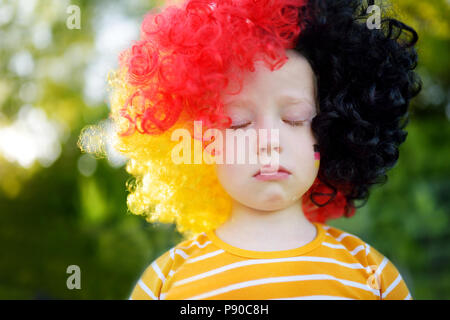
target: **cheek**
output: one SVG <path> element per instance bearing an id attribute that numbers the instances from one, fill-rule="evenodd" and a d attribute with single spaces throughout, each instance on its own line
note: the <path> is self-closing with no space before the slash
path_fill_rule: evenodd
<path id="1" fill-rule="evenodd" d="M 246 174 L 244 165 L 232 164 L 216 164 L 216 172 L 218 179 L 222 186 L 227 189 L 232 188 L 238 188 L 240 184 L 245 180 L 241 178 Z"/>
<path id="2" fill-rule="evenodd" d="M 220 183 L 227 189 L 231 188 L 236 189 L 245 184 L 246 180 L 244 177 L 248 177 L 254 170 L 252 164 L 249 163 L 249 151 L 255 149 L 255 146 L 248 139 L 240 140 L 241 144 L 239 146 L 239 139 L 234 139 L 231 137 L 227 138 L 224 130 L 222 133 L 223 140 L 222 145 L 222 154 L 221 159 L 222 163 L 216 163 L 215 165 L 216 173 Z M 243 160 L 244 163 L 240 163 L 239 159 Z M 245 144 L 241 142 L 245 140 Z M 227 159 L 230 163 L 227 163 Z"/>
<path id="3" fill-rule="evenodd" d="M 296 144 L 296 148 L 294 149 L 295 155 L 296 157 L 301 159 L 306 162 L 314 162 L 314 149 L 313 144 L 314 146 L 314 141 L 308 140 L 297 140 Z"/>
<path id="4" fill-rule="evenodd" d="M 317 158 L 317 153 L 315 155 L 314 144 L 316 144 L 316 140 L 312 134 L 312 133 L 308 132 L 303 132 L 296 135 L 291 135 L 290 138 L 285 140 L 288 153 L 289 153 L 289 161 L 293 167 L 293 169 L 298 178 L 302 180 L 304 183 L 308 183 L 312 180 L 314 180 L 318 173 L 319 169 L 319 161 L 315 158 Z"/>
<path id="5" fill-rule="evenodd" d="M 252 196 L 248 194 L 248 192 L 257 193 L 254 189 L 249 187 L 249 182 L 251 178 L 244 178 L 249 176 L 249 170 L 245 170 L 241 165 L 232 164 L 228 165 L 224 164 L 216 164 L 216 172 L 218 181 L 223 189 L 234 199 L 240 199 L 244 201 Z"/>
<path id="6" fill-rule="evenodd" d="M 306 131 L 288 135 L 286 141 L 288 144 L 289 150 L 292 150 L 292 153 L 295 158 L 302 161 L 302 163 L 308 163 L 310 162 L 314 163 L 315 159 L 315 155 L 314 144 L 317 144 L 316 140 L 310 131 L 304 130 Z"/>

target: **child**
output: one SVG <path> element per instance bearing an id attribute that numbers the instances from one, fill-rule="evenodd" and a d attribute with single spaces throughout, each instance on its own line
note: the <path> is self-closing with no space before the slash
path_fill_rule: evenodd
<path id="1" fill-rule="evenodd" d="M 149 222 L 174 222 L 187 239 L 166 252 L 147 267 L 137 282 L 129 299 L 412 299 L 410 292 L 395 266 L 378 251 L 356 236 L 325 224 L 326 220 L 355 214 L 355 200 L 367 200 L 370 186 L 383 181 L 398 159 L 398 147 L 406 139 L 405 124 L 409 102 L 420 90 L 420 80 L 414 72 L 417 58 L 414 46 L 418 37 L 414 30 L 383 12 L 378 29 L 370 24 L 367 4 L 359 0 L 188 0 L 180 6 L 169 6 L 157 14 L 153 12 L 145 17 L 141 30 L 141 39 L 121 55 L 119 71 L 112 78 L 112 117 L 119 126 L 120 132 L 116 147 L 130 158 L 126 170 L 137 178 L 130 188 L 128 206 L 133 213 L 144 215 Z M 191 162 L 191 140 L 175 129 L 186 129 L 192 138 L 194 152 L 204 148 L 203 157 L 210 155 L 216 160 L 232 151 L 244 153 L 247 160 L 250 156 L 278 155 L 278 163 L 215 163 Z M 256 131 L 257 143 L 253 139 L 243 151 L 234 146 L 226 135 L 228 129 L 239 138 Z M 276 130 L 277 136 L 268 135 L 264 145 L 259 129 Z M 188 149 L 183 149 L 184 162 L 173 160 L 179 155 L 179 137 Z M 218 129 L 213 139 L 202 130 Z M 202 124 L 201 132 L 194 125 L 194 119 Z M 226 137 L 220 146 L 220 137 Z"/>

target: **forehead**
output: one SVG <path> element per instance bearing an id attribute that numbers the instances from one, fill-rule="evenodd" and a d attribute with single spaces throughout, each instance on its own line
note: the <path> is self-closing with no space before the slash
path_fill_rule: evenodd
<path id="1" fill-rule="evenodd" d="M 288 49 L 286 52 L 288 59 L 280 69 L 272 71 L 261 61 L 255 61 L 255 72 L 246 72 L 243 76 L 243 85 L 242 90 L 238 95 L 222 94 L 224 103 L 227 104 L 237 101 L 246 100 L 260 101 L 270 99 L 274 97 L 294 98 L 314 100 L 315 92 L 315 75 L 307 59 L 298 53 Z M 230 82 L 229 88 L 236 84 Z M 235 89 L 239 86 L 234 86 Z"/>

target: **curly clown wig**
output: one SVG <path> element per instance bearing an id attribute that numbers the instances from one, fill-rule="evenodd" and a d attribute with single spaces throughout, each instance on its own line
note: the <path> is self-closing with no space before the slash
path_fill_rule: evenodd
<path id="1" fill-rule="evenodd" d="M 183 4 L 167 6 L 159 11 L 150 12 L 142 21 L 140 39 L 119 55 L 119 67 L 109 78 L 112 91 L 110 117 L 116 126 L 115 148 L 128 157 L 126 169 L 134 178 L 129 183 L 128 208 L 133 213 L 145 216 L 149 222 L 175 223 L 179 232 L 189 234 L 212 230 L 227 220 L 231 211 L 231 200 L 218 181 L 213 164 L 175 164 L 171 158 L 172 149 L 180 142 L 171 140 L 173 130 L 185 127 L 191 134 L 191 147 L 204 149 L 208 142 L 203 140 L 203 133 L 193 132 L 193 120 L 202 121 L 202 129 L 228 127 L 232 122 L 225 114 L 221 95 L 231 82 L 239 86 L 226 94 L 238 94 L 242 88 L 242 78 L 245 72 L 254 72 L 254 61 L 261 60 L 271 71 L 281 68 L 287 60 L 286 49 L 294 49 L 308 59 L 317 77 L 319 112 L 312 122 L 312 129 L 320 147 L 320 164 L 318 177 L 302 199 L 303 211 L 310 221 L 324 222 L 328 219 L 344 216 L 349 217 L 355 213 L 355 200 L 367 200 L 370 186 L 386 179 L 386 171 L 394 166 L 398 158 L 398 147 L 407 137 L 403 129 L 406 124 L 409 101 L 420 91 L 420 81 L 414 71 L 417 59 L 414 46 L 418 38 L 414 30 L 383 12 L 380 28 L 370 29 L 366 23 L 369 17 L 367 10 L 369 2 L 360 0 L 186 0 Z"/>

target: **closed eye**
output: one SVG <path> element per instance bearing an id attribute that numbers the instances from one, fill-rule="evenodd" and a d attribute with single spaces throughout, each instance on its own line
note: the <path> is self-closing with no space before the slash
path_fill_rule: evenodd
<path id="1" fill-rule="evenodd" d="M 309 121 L 310 120 L 284 120 L 282 121 L 292 126 L 301 126 L 305 123 Z M 231 126 L 229 128 L 234 130 L 248 126 L 252 122 L 247 122 L 242 124 Z"/>
<path id="2" fill-rule="evenodd" d="M 290 120 L 284 120 L 282 121 L 292 126 L 300 126 L 304 124 L 304 123 L 308 121 L 306 120 L 296 120 L 298 121 Z"/>
<path id="3" fill-rule="evenodd" d="M 229 128 L 234 130 L 237 129 L 245 127 L 251 123 L 249 122 L 246 123 L 238 125 L 230 126 Z"/>

